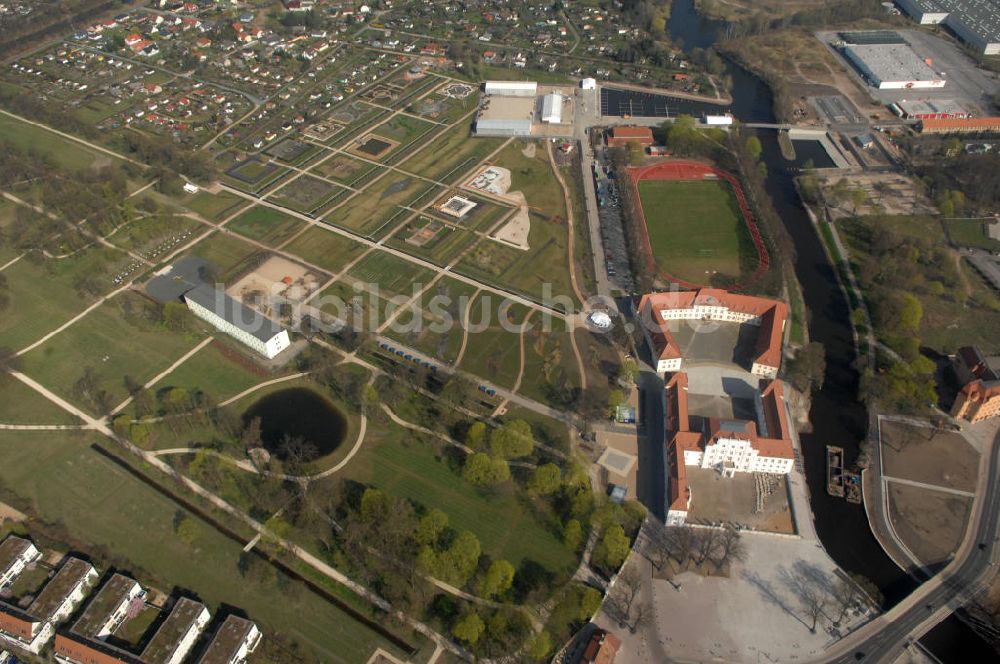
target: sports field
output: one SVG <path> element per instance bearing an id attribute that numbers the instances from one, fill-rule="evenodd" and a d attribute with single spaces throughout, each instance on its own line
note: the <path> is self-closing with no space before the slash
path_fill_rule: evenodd
<path id="1" fill-rule="evenodd" d="M 728 184 L 715 180 L 692 181 L 670 180 L 642 180 L 638 185 L 641 202 L 646 220 L 650 244 L 657 267 L 677 279 L 708 286 L 720 275 L 736 279 L 741 275 L 741 253 L 752 265 L 754 256 L 751 240 L 733 193 Z"/>

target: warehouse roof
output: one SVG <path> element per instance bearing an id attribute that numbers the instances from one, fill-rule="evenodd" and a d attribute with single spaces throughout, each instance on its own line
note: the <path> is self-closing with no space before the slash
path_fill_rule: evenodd
<path id="1" fill-rule="evenodd" d="M 849 44 L 845 49 L 847 53 L 864 64 L 875 78 L 880 81 L 914 81 L 937 80 L 941 78 L 933 69 L 920 58 L 908 44 Z"/>

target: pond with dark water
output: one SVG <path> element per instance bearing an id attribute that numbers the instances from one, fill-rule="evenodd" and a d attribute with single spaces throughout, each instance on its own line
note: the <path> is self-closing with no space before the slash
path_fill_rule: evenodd
<path id="1" fill-rule="evenodd" d="M 348 430 L 347 418 L 336 405 L 312 389 L 301 387 L 295 387 L 274 392 L 259 399 L 243 414 L 244 426 L 255 418 L 260 418 L 261 438 L 266 450 L 280 459 L 286 459 L 288 455 L 286 440 L 298 438 L 305 442 L 308 453 L 303 455 L 302 461 L 309 461 L 330 454 L 338 449 L 343 442 Z"/>

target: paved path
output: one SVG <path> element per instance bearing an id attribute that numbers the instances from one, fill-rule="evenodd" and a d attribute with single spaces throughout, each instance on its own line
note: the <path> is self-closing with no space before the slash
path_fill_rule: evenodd
<path id="1" fill-rule="evenodd" d="M 966 491 L 927 483 L 915 481 L 907 479 L 888 476 L 883 476 L 884 481 L 933 490 L 961 496 L 970 497 L 975 496 L 974 492 Z"/>
<path id="2" fill-rule="evenodd" d="M 21 254 L 6 263 L 0 267 L 0 271 L 3 271 L 23 258 L 25 254 Z"/>
<path id="3" fill-rule="evenodd" d="M 0 424 L 0 430 L 16 430 L 35 431 L 58 430 L 79 430 L 88 428 L 87 426 L 81 425 L 52 425 L 30 424 Z"/>
<path id="4" fill-rule="evenodd" d="M 190 358 L 211 343 L 215 338 L 209 335 L 193 348 L 178 359 L 167 368 L 144 384 L 142 389 L 147 390 L 152 387 L 183 364 Z M 130 395 L 110 413 L 112 417 L 120 412 L 134 400 L 135 395 Z"/>
<path id="5" fill-rule="evenodd" d="M 88 141 L 64 132 L 60 131 L 42 123 L 36 122 L 4 110 L 0 109 L 0 114 L 4 115 L 43 129 L 75 143 L 81 144 L 91 149 L 120 160 L 123 160 L 138 166 L 145 170 L 149 167 L 141 162 Z"/>
<path id="6" fill-rule="evenodd" d="M 309 375 L 309 372 L 300 372 L 284 376 L 259 383 L 220 403 L 218 407 L 225 407 L 265 387 L 276 384 L 301 378 Z"/>

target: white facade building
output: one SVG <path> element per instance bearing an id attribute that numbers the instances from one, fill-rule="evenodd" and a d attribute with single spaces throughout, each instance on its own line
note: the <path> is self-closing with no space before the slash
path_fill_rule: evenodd
<path id="1" fill-rule="evenodd" d="M 263 636 L 254 622 L 230 614 L 213 637 L 203 656 L 198 660 L 198 664 L 243 664 L 254 651 Z"/>
<path id="2" fill-rule="evenodd" d="M 582 90 L 596 90 L 597 83 L 595 78 L 585 78 L 581 80 L 580 86 Z"/>
<path id="3" fill-rule="evenodd" d="M 557 124 L 561 123 L 562 117 L 563 96 L 559 93 L 555 92 L 544 96 L 542 106 L 542 121 L 546 123 L 552 123 Z"/>
<path id="4" fill-rule="evenodd" d="M 487 81 L 484 86 L 484 94 L 491 95 L 521 97 L 535 97 L 537 94 L 537 82 L 531 81 Z"/>
<path id="5" fill-rule="evenodd" d="M 704 450 L 684 450 L 684 465 L 695 466 L 705 469 L 716 468 L 726 476 L 732 476 L 737 472 L 787 474 L 791 472 L 793 460 L 789 458 L 767 456 L 762 454 L 753 444 L 751 440 L 725 437 L 725 434 L 719 434 L 706 444 Z"/>
<path id="6" fill-rule="evenodd" d="M 0 545 L 0 590 L 8 585 L 30 564 L 39 558 L 41 554 L 34 544 L 28 540 L 12 535 L 6 538 Z"/>
<path id="7" fill-rule="evenodd" d="M 1000 5 L 994 0 L 895 0 L 904 11 L 919 24 L 944 24 L 975 50 L 984 55 L 993 55 L 1000 54 Z"/>
<path id="8" fill-rule="evenodd" d="M 206 285 L 200 285 L 184 294 L 184 300 L 189 308 L 195 315 L 254 350 L 268 359 L 272 359 L 291 345 L 287 330 L 280 327 L 269 318 L 237 301 L 221 291 Z"/>
<path id="9" fill-rule="evenodd" d="M 54 577 L 44 587 L 33 602 L 23 611 L 0 604 L 0 639 L 10 645 L 38 655 L 53 637 L 58 626 L 69 617 L 86 596 L 98 577 L 95 567 L 84 561 L 76 558 L 69 558 Z"/>
<path id="10" fill-rule="evenodd" d="M 154 635 L 142 653 L 141 659 L 148 664 L 181 664 L 209 622 L 211 617 L 207 608 L 201 603 L 182 596 L 177 601 L 166 619 Z"/>
<path id="11" fill-rule="evenodd" d="M 943 88 L 947 82 L 935 70 L 916 54 L 908 44 L 848 44 L 844 49 L 844 55 L 856 67 L 872 86 L 881 89 L 924 89 Z"/>

